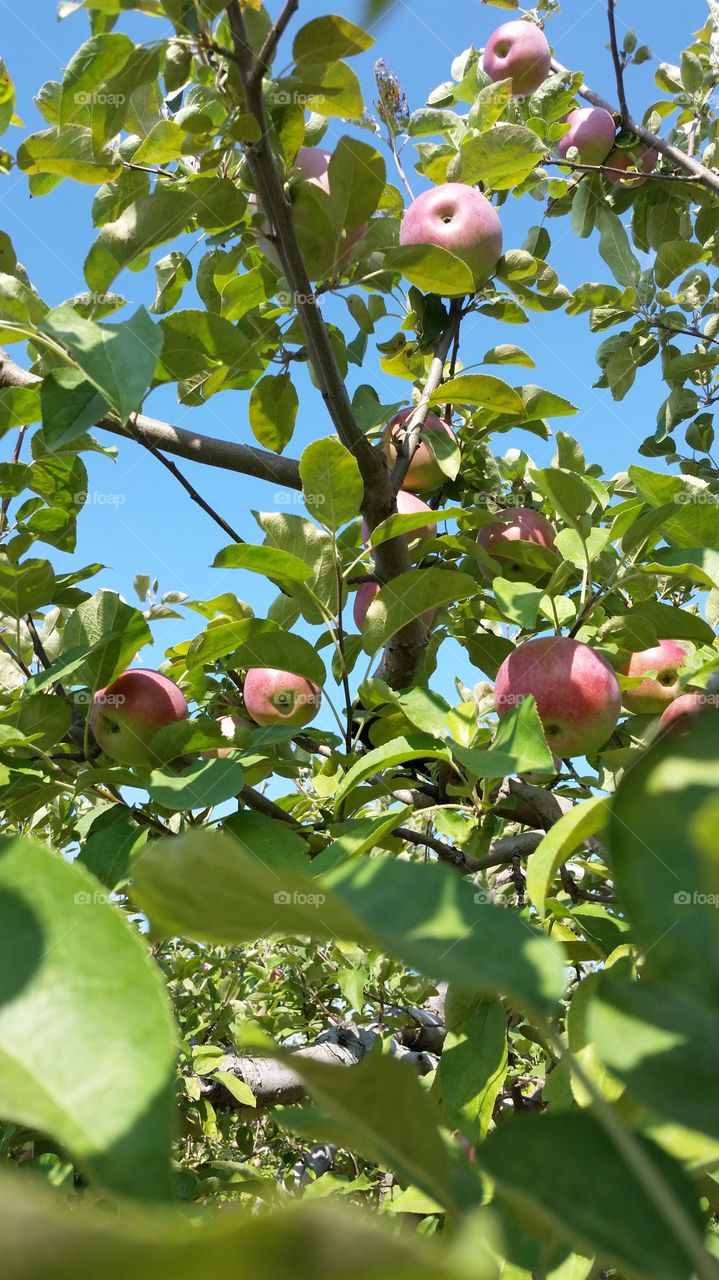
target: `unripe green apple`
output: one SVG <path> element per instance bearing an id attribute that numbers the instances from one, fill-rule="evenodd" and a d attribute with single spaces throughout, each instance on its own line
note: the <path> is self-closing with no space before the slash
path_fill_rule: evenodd
<path id="1" fill-rule="evenodd" d="M 530 508 L 519 507 L 500 510 L 492 521 L 481 528 L 477 535 L 477 543 L 489 554 L 498 560 L 511 562 L 512 556 L 513 544 L 519 542 L 529 542 L 549 550 L 555 547 L 556 532 L 553 526 L 541 513 Z M 516 571 L 520 570 L 522 566 L 509 563 L 507 567 Z M 488 578 L 493 576 L 480 566 L 480 571 Z"/>
<path id="2" fill-rule="evenodd" d="M 591 165 L 601 165 L 607 158 L 615 143 L 616 129 L 614 119 L 608 111 L 599 107 L 588 107 L 574 110 L 565 118 L 570 128 L 558 142 L 558 153 L 564 159 L 571 146 L 578 150 L 580 163 Z"/>
<path id="3" fill-rule="evenodd" d="M 630 677 L 639 677 L 648 672 L 656 672 L 655 676 L 646 678 L 638 685 L 624 692 L 623 699 L 625 708 L 634 714 L 659 714 L 680 694 L 681 688 L 677 671 L 687 658 L 687 651 L 678 641 L 662 639 L 655 647 L 632 654 L 622 673 Z"/>
<path id="4" fill-rule="evenodd" d="M 502 663 L 495 680 L 495 707 L 500 718 L 520 704 L 525 696 L 533 694 L 548 745 L 553 754 L 561 759 L 592 753 L 604 744 L 616 726 L 621 710 L 621 692 L 615 673 L 607 661 L 588 646 L 569 637 L 551 636 L 530 640 L 517 647 Z"/>
<path id="5" fill-rule="evenodd" d="M 148 745 L 151 737 L 162 728 L 185 719 L 188 714 L 188 705 L 178 686 L 169 678 L 154 670 L 131 669 L 119 676 L 108 686 L 98 691 L 94 696 L 90 714 L 90 726 L 97 743 L 104 752 L 118 762 L 129 765 L 145 765 L 159 763 Z"/>
<path id="6" fill-rule="evenodd" d="M 433 437 L 436 438 L 438 433 L 444 435 L 456 444 L 456 436 L 449 424 L 430 411 L 427 416 L 421 430 L 419 442 L 402 483 L 404 489 L 419 493 L 433 490 L 443 483 L 447 478 L 443 472 L 433 446 Z M 413 407 L 398 412 L 388 424 L 385 435 L 384 448 L 390 468 L 394 465 L 397 455 L 406 435 L 406 425 L 414 411 Z"/>
<path id="7" fill-rule="evenodd" d="M 462 183 L 448 182 L 437 186 L 417 197 L 405 212 L 400 229 L 400 245 L 433 245 L 447 250 L 465 262 L 478 282 L 485 282 L 494 272 L 502 252 L 502 229 L 499 217 L 493 205 L 474 187 Z"/>
<path id="8" fill-rule="evenodd" d="M 534 22 L 519 19 L 507 22 L 495 30 L 486 43 L 483 58 L 483 71 L 494 82 L 511 78 L 513 94 L 523 96 L 535 92 L 551 73 L 551 50 L 543 31 Z"/>
<path id="9" fill-rule="evenodd" d="M 307 679 L 293 673 L 272 668 L 253 668 L 247 671 L 243 687 L 243 696 L 246 709 L 254 722 L 262 726 L 285 725 L 295 728 L 300 728 L 309 723 L 318 712 L 321 702 L 321 691 L 318 686 Z"/>

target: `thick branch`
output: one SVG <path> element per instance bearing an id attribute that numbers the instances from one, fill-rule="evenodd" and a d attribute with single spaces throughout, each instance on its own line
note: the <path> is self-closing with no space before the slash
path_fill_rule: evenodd
<path id="1" fill-rule="evenodd" d="M 628 114 L 624 119 L 625 128 L 635 135 L 648 146 L 658 151 L 691 175 L 715 195 L 719 195 L 719 176 L 688 154 L 638 123 Z M 586 84 L 582 84 L 578 91 L 579 96 L 593 105 L 601 107 L 615 116 L 621 113 Z M 552 64 L 553 71 L 567 76 L 571 74 L 567 68 L 553 59 Z"/>
<path id="2" fill-rule="evenodd" d="M 261 83 L 256 77 L 256 60 L 248 40 L 239 1 L 233 0 L 226 9 L 246 99 L 246 108 L 259 122 L 261 137 L 246 149 L 247 163 L 260 206 L 268 219 L 284 273 L 290 285 L 316 379 L 330 417 L 341 441 L 357 460 L 364 485 L 362 511 L 371 530 L 396 511 L 396 502 L 384 456 L 373 447 L 355 421 L 346 388 L 334 355 L 329 333 L 316 302 L 316 297 L 308 277 L 296 236 L 290 206 L 286 198 L 269 141 L 271 129 Z M 385 654 L 383 676 L 393 688 L 404 688 L 410 684 L 420 660 L 425 641 L 425 628 L 417 618 L 389 641 Z M 383 583 L 410 569 L 408 546 L 405 538 L 393 538 L 377 548 L 377 572 Z"/>
<path id="3" fill-rule="evenodd" d="M 298 463 L 293 459 L 277 456 L 257 448 L 198 434 L 142 414 L 134 415 L 132 428 L 124 425 L 110 412 L 97 422 L 96 426 L 113 434 L 189 460 L 221 469 L 243 473 L 284 488 L 301 489 Z M 32 386 L 41 381 L 13 361 L 6 351 L 0 347 L 0 388 Z"/>

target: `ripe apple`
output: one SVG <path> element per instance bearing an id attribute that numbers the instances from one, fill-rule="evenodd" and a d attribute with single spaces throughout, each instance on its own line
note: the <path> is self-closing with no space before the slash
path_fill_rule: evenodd
<path id="1" fill-rule="evenodd" d="M 230 740 L 234 739 L 236 730 L 252 730 L 257 726 L 245 717 L 235 714 L 226 714 L 219 718 L 218 723 L 223 737 Z M 232 746 L 207 749 L 199 753 L 202 757 L 210 759 L 223 759 L 231 755 L 237 748 Z"/>
<path id="2" fill-rule="evenodd" d="M 616 126 L 613 118 L 609 112 L 599 106 L 575 109 L 565 118 L 570 128 L 558 142 L 558 153 L 564 159 L 570 147 L 576 148 L 581 162 L 588 165 L 601 165 L 606 159 L 614 146 L 616 134 Z"/>
<path id="3" fill-rule="evenodd" d="M 296 193 L 299 186 L 304 182 L 317 187 L 328 195 L 330 194 L 329 168 L 331 153 L 319 148 L 303 147 L 298 151 L 293 167 L 296 181 L 289 195 L 292 200 L 292 190 Z M 367 228 L 367 222 L 359 226 L 344 229 L 344 239 L 338 251 L 337 259 L 333 266 L 333 271 L 339 270 L 346 264 L 352 249 L 365 235 Z M 266 257 L 279 271 L 283 268 L 274 244 L 259 230 L 256 234 L 256 243 Z M 256 195 L 251 195 L 249 201 L 250 210 L 255 214 L 260 207 Z M 262 225 L 267 231 L 267 223 Z"/>
<path id="4" fill-rule="evenodd" d="M 478 282 L 484 282 L 492 275 L 502 254 L 502 231 L 500 219 L 495 209 L 476 187 L 454 182 L 448 182 L 437 186 L 416 198 L 405 212 L 400 231 L 400 245 L 433 245 L 447 250 L 465 262 Z"/>
<path id="5" fill-rule="evenodd" d="M 627 178 L 622 178 L 611 172 L 606 174 L 607 180 L 613 185 L 628 185 L 632 182 L 639 186 L 646 179 L 642 176 L 653 172 L 659 160 L 659 153 L 653 148 L 639 142 L 629 149 L 616 147 L 611 151 L 605 161 L 607 169 L 614 170 L 621 170 L 627 172 Z"/>
<path id="6" fill-rule="evenodd" d="M 456 444 L 456 437 L 451 427 L 431 411 L 427 416 L 421 430 L 419 443 L 403 481 L 403 488 L 415 492 L 430 491 L 436 488 L 446 480 L 433 447 L 432 436 L 440 432 Z M 406 435 L 406 423 L 414 411 L 412 407 L 398 412 L 390 421 L 386 430 L 384 447 L 390 468 L 394 464 L 399 449 Z"/>
<path id="7" fill-rule="evenodd" d="M 529 542 L 550 550 L 555 547 L 556 532 L 553 526 L 541 513 L 530 508 L 505 508 L 497 513 L 495 519 L 480 529 L 477 536 L 477 544 L 492 556 L 502 560 L 511 559 L 513 542 Z M 507 566 L 517 571 L 521 570 L 521 566 L 516 564 Z M 489 578 L 490 574 L 486 571 L 485 576 Z"/>
<path id="8" fill-rule="evenodd" d="M 99 746 L 106 754 L 120 763 L 131 765 L 143 765 L 159 763 L 148 745 L 151 737 L 162 728 L 185 719 L 188 714 L 188 705 L 178 686 L 169 678 L 153 670 L 131 669 L 119 676 L 108 686 L 95 693 L 90 713 L 90 727 Z"/>
<path id="9" fill-rule="evenodd" d="M 659 714 L 680 694 L 680 684 L 677 673 L 678 669 L 687 658 L 687 650 L 677 641 L 663 639 L 654 647 L 633 654 L 621 674 L 636 678 L 648 672 L 656 672 L 655 677 L 648 677 L 635 687 L 624 692 L 623 701 L 627 710 L 635 714 Z"/>
<path id="10" fill-rule="evenodd" d="M 659 722 L 660 727 L 670 736 L 683 736 L 690 728 L 694 718 L 705 710 L 711 708 L 717 709 L 717 695 L 694 692 L 686 693 L 675 699 L 666 707 L 661 716 Z"/>
<path id="11" fill-rule="evenodd" d="M 432 510 L 427 503 L 412 494 L 401 489 L 397 494 L 397 514 L 413 514 L 421 512 L 426 512 L 432 517 L 433 523 L 422 527 L 407 535 L 410 541 L 419 538 L 428 538 L 434 536 L 436 522 L 442 518 L 441 514 Z M 362 520 L 362 536 L 365 543 L 369 542 L 370 532 L 366 520 Z"/>
<path id="12" fill-rule="evenodd" d="M 498 671 L 495 684 L 495 707 L 500 717 L 505 715 L 527 695 L 534 695 L 549 748 L 555 756 L 563 758 L 591 753 L 603 745 L 615 727 L 621 711 L 621 691 L 615 674 L 609 663 L 587 645 L 567 637 L 551 636 L 531 640 L 522 644 L 507 657 Z"/>
<path id="13" fill-rule="evenodd" d="M 362 631 L 369 607 L 380 588 L 378 583 L 368 582 L 361 584 L 355 595 L 353 609 L 353 617 L 358 630 Z M 431 627 L 436 611 L 430 610 L 421 615 L 422 620 L 427 628 Z"/>
<path id="14" fill-rule="evenodd" d="M 263 726 L 286 725 L 295 728 L 301 728 L 313 720 L 320 707 L 321 691 L 318 686 L 307 679 L 292 673 L 273 668 L 253 668 L 247 671 L 243 687 L 243 694 L 246 710 L 256 724 Z"/>
<path id="15" fill-rule="evenodd" d="M 551 70 L 551 53 L 549 44 L 542 30 L 532 21 L 514 20 L 502 25 L 493 32 L 486 45 L 483 58 L 483 71 L 494 82 L 512 78 L 512 93 L 522 96 L 534 93 L 547 78 Z"/>

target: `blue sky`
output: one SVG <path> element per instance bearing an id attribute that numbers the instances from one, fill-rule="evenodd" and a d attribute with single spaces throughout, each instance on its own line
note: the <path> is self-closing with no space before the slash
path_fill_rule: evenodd
<path id="1" fill-rule="evenodd" d="M 60 570 L 97 560 L 108 567 L 95 582 L 118 590 L 133 602 L 132 579 L 137 572 L 159 578 L 161 591 L 179 590 L 202 599 L 232 589 L 259 609 L 269 597 L 251 575 L 208 569 L 225 536 L 182 492 L 174 479 L 141 448 L 120 442 L 118 463 L 88 454 L 90 500 L 80 518 L 77 552 L 71 557 L 52 550 L 51 557 Z M 558 315 L 536 317 L 520 329 L 477 319 L 463 331 L 462 357 L 469 364 L 498 341 L 517 341 L 534 357 L 537 370 L 506 370 L 508 381 L 534 381 L 571 399 L 581 410 L 575 418 L 558 420 L 556 425 L 577 436 L 589 460 L 599 461 L 610 475 L 636 460 L 638 446 L 653 426 L 662 391 L 653 371 L 646 372 L 623 403 L 614 405 L 608 392 L 592 390 L 598 371 L 593 355 L 600 339 L 589 334 L 586 319 Z M 448 77 L 452 59 L 471 43 L 481 47 L 493 29 L 512 14 L 471 0 L 455 0 L 450 6 L 426 0 L 413 5 L 397 0 L 374 30 L 376 48 L 354 62 L 369 104 L 374 96 L 373 63 L 380 55 L 401 79 L 413 109 L 423 105 L 430 90 Z M 26 178 L 15 170 L 0 181 L 0 226 L 11 235 L 18 255 L 44 298 L 53 306 L 86 287 L 81 267 L 93 236 L 90 209 L 95 188 L 64 182 L 46 197 L 29 199 Z M 61 78 L 63 67 L 88 34 L 87 18 L 81 12 L 59 23 L 54 0 L 0 0 L 3 56 L 18 90 L 17 110 L 28 133 L 46 127 L 31 100 L 43 80 Z M 653 51 L 653 61 L 629 73 L 629 104 L 638 116 L 659 95 L 652 78 L 659 61 L 674 62 L 707 15 L 704 0 L 619 0 L 619 31 L 632 26 Z M 558 58 L 573 69 L 582 69 L 588 82 L 612 101 L 615 97 L 603 1 L 564 0 L 562 13 L 547 25 Z M 269 484 L 183 463 L 187 476 L 246 539 L 262 541 L 250 510 L 290 510 Z M 189 429 L 252 443 L 244 392 L 221 393 L 200 409 L 178 406 L 172 387 L 150 395 L 146 411 Z M 569 289 L 586 280 L 610 279 L 593 243 L 574 238 L 566 222 L 553 221 L 551 263 Z M 320 399 L 303 373 L 297 378 L 301 401 L 297 432 L 287 451 L 296 457 L 307 442 L 332 432 Z M 506 247 L 519 246 L 542 208 L 527 198 L 507 203 L 502 212 Z M 155 649 L 142 655 L 145 665 L 158 665 L 165 647 L 201 629 L 198 615 L 157 626 Z M 123 273 L 114 286 L 131 304 L 120 319 L 154 298 L 154 273 Z M 370 363 L 361 372 L 351 367 L 349 385 L 372 381 L 385 404 L 407 396 L 409 384 L 383 375 Z M 360 22 L 364 5 L 357 0 L 300 1 L 300 21 L 337 9 Z M 548 465 L 554 448 L 531 435 L 498 438 L 497 452 L 514 443 L 526 448 L 540 465 Z M 127 14 L 119 25 L 137 40 L 157 38 L 167 30 L 164 23 Z M 464 657 L 455 662 L 437 680 L 446 693 L 456 672 L 469 684 L 479 678 Z M 323 143 L 330 148 L 347 128 L 335 120 Z M 22 132 L 12 129 L 3 144 L 15 150 Z M 411 173 L 415 195 L 427 184 Z M 331 315 L 340 322 L 348 314 L 343 306 Z M 6 456 L 13 444 L 8 436 L 1 445 Z M 22 361 L 22 346 L 12 351 Z"/>

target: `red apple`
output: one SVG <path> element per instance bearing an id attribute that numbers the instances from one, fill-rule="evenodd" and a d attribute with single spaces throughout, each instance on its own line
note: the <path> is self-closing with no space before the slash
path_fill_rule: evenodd
<path id="1" fill-rule="evenodd" d="M 261 726 L 286 725 L 296 728 L 301 728 L 313 719 L 320 708 L 321 694 L 319 687 L 307 679 L 296 674 L 272 668 L 254 668 L 247 671 L 243 687 L 243 694 L 246 710 L 255 722 Z"/>
<path id="2" fill-rule="evenodd" d="M 529 542 L 547 549 L 554 549 L 556 532 L 553 526 L 541 513 L 530 508 L 505 508 L 497 513 L 495 519 L 480 529 L 477 536 L 477 543 L 492 556 L 502 560 L 511 558 L 513 542 Z M 490 573 L 485 573 L 485 577 L 490 577 Z M 520 566 L 511 566 L 517 570 Z"/>
<path id="3" fill-rule="evenodd" d="M 637 686 L 624 692 L 623 701 L 627 710 L 635 714 L 660 714 L 680 693 L 680 684 L 677 673 L 678 669 L 687 658 L 687 650 L 677 641 L 663 639 L 654 647 L 633 654 L 622 672 L 625 676 L 638 677 L 648 672 L 656 672 L 655 676 L 646 678 Z"/>
<path id="4" fill-rule="evenodd" d="M 642 176 L 653 172 L 659 160 L 659 153 L 645 144 L 638 143 L 630 149 L 615 147 L 606 158 L 606 167 L 610 170 L 621 170 L 627 173 L 627 178 L 618 177 L 616 173 L 610 172 L 606 174 L 607 180 L 613 185 L 628 185 L 632 181 L 638 185 L 646 179 Z"/>
<path id="5" fill-rule="evenodd" d="M 425 502 L 411 493 L 400 490 L 397 494 L 397 514 L 413 514 L 421 512 L 427 512 L 432 517 L 433 523 L 420 528 L 407 535 L 410 541 L 419 538 L 428 538 L 434 536 L 435 532 L 434 524 L 442 518 L 441 513 L 433 511 Z M 370 532 L 366 520 L 362 520 L 362 536 L 365 543 L 369 542 Z"/>
<path id="6" fill-rule="evenodd" d="M 454 182 L 439 185 L 417 197 L 405 212 L 400 231 L 400 244 L 405 245 L 433 245 L 448 250 L 467 264 L 478 282 L 484 282 L 492 275 L 502 254 L 502 231 L 500 219 L 495 209 L 476 187 Z"/>
<path id="7" fill-rule="evenodd" d="M 162 728 L 185 719 L 188 714 L 188 705 L 178 686 L 169 678 L 153 670 L 131 669 L 119 676 L 108 686 L 98 691 L 94 696 L 90 714 L 90 725 L 97 743 L 106 754 L 122 764 L 142 765 L 159 763 L 149 747 L 150 738 Z"/>
<path id="8" fill-rule="evenodd" d="M 420 441 L 402 483 L 405 489 L 415 492 L 429 491 L 436 488 L 447 479 L 442 470 L 433 447 L 432 436 L 440 432 L 456 444 L 456 437 L 451 427 L 431 411 L 427 416 L 421 430 Z M 384 447 L 390 468 L 394 464 L 399 449 L 406 435 L 406 423 L 414 411 L 414 408 L 406 408 L 397 413 L 391 420 L 386 430 Z"/>
<path id="9" fill-rule="evenodd" d="M 370 582 L 361 584 L 355 595 L 353 609 L 353 617 L 358 630 L 362 631 L 368 610 L 370 605 L 380 589 L 379 583 Z M 427 628 L 431 627 L 435 616 L 436 610 L 430 610 L 421 615 L 422 620 Z"/>
<path id="10" fill-rule="evenodd" d="M 328 195 L 330 194 L 329 168 L 331 153 L 319 148 L 302 147 L 298 152 L 292 169 L 298 178 L 294 186 L 295 191 L 304 182 L 317 187 Z M 343 267 L 347 261 L 354 245 L 362 239 L 367 229 L 367 222 L 357 227 L 344 229 L 344 238 L 338 250 L 337 260 L 328 274 L 332 274 Z M 259 230 L 256 234 L 256 243 L 267 259 L 279 270 L 283 269 L 275 246 Z M 254 213 L 260 208 L 257 197 L 253 194 L 249 199 L 250 210 Z"/>
<path id="11" fill-rule="evenodd" d="M 549 75 L 551 70 L 551 53 L 549 44 L 542 30 L 534 22 L 522 20 L 512 20 L 497 28 L 490 37 L 484 50 L 483 71 L 494 82 L 512 78 L 512 92 L 517 95 L 527 95 L 536 91 Z"/>
<path id="12" fill-rule="evenodd" d="M 694 718 L 705 710 L 711 708 L 716 709 L 718 700 L 717 694 L 690 692 L 682 695 L 670 703 L 665 709 L 659 720 L 660 727 L 670 736 L 683 736 L 690 728 Z"/>
<path id="13" fill-rule="evenodd" d="M 495 706 L 500 718 L 519 704 L 524 696 L 533 695 L 552 755 L 563 758 L 588 754 L 602 746 L 615 728 L 621 709 L 621 693 L 615 673 L 608 662 L 588 646 L 568 637 L 551 636 L 527 641 L 514 650 L 504 661 L 497 674 L 495 685 Z"/>
<path id="14" fill-rule="evenodd" d="M 600 165 L 606 160 L 614 145 L 616 134 L 616 126 L 613 118 L 609 112 L 599 107 L 588 107 L 574 110 L 565 118 L 570 127 L 568 131 L 558 142 L 558 153 L 564 159 L 570 147 L 574 147 L 578 151 L 580 162 L 589 165 Z"/>

